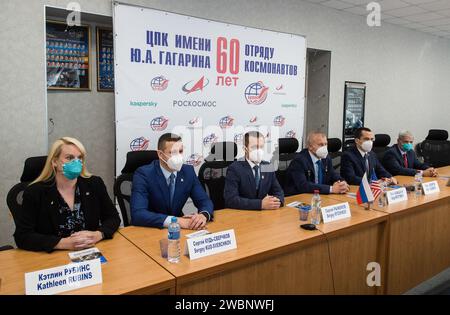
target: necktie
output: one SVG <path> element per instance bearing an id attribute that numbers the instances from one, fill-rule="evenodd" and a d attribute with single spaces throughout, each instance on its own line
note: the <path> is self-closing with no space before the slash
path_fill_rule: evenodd
<path id="1" fill-rule="evenodd" d="M 408 163 L 407 154 L 405 153 L 403 154 L 404 166 L 406 168 L 408 168 Z"/>
<path id="2" fill-rule="evenodd" d="M 322 184 L 323 182 L 323 173 L 321 160 L 317 160 L 319 161 L 316 161 L 317 167 L 318 173 L 317 171 L 318 184 Z"/>
<path id="3" fill-rule="evenodd" d="M 169 184 L 170 198 L 170 207 L 172 211 L 173 200 L 175 189 L 175 175 L 176 174 L 172 173 L 169 178 L 170 180 Z"/>
<path id="4" fill-rule="evenodd" d="M 364 157 L 364 160 L 366 171 L 368 178 L 370 178 L 369 175 L 370 171 L 369 173 L 369 166 L 368 153 L 366 153 Z"/>
<path id="5" fill-rule="evenodd" d="M 255 176 L 256 190 L 258 190 L 259 189 L 260 179 L 259 166 L 257 165 L 256 164 L 253 168 L 255 172 Z"/>

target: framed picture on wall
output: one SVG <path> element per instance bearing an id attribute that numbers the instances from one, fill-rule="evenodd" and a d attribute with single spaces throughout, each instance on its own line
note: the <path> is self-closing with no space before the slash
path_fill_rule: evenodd
<path id="1" fill-rule="evenodd" d="M 97 28 L 97 87 L 98 91 L 103 92 L 114 92 L 114 60 L 113 37 L 113 32 L 111 29 Z"/>
<path id="2" fill-rule="evenodd" d="M 91 42 L 89 26 L 68 26 L 65 22 L 51 21 L 46 21 L 47 79 L 47 86 L 49 90 L 91 90 L 90 79 L 90 46 Z"/>
<path id="3" fill-rule="evenodd" d="M 364 126 L 365 101 L 366 91 L 366 83 L 360 82 L 356 82 L 346 81 L 345 84 L 344 102 L 343 137 L 343 143 L 344 147 L 349 143 L 353 141 L 355 131 L 359 128 Z"/>

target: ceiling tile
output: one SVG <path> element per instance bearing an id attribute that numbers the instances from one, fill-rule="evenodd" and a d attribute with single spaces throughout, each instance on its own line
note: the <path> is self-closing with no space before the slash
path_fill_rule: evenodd
<path id="1" fill-rule="evenodd" d="M 424 4 L 432 2 L 434 2 L 437 0 L 401 0 L 403 1 L 410 4 L 417 5 Z"/>
<path id="2" fill-rule="evenodd" d="M 435 11 L 442 15 L 449 17 L 450 17 L 450 9 L 447 9 L 443 10 Z"/>
<path id="3" fill-rule="evenodd" d="M 428 26 L 432 26 L 445 25 L 450 24 L 450 17 L 446 18 L 438 19 L 437 20 L 423 21 L 421 23 Z"/>
<path id="4" fill-rule="evenodd" d="M 420 4 L 419 6 L 424 9 L 436 11 L 444 9 L 450 9 L 450 1 L 446 0 L 439 0 L 437 1 L 436 1 L 424 4 Z"/>
<path id="5" fill-rule="evenodd" d="M 400 18 L 390 18 L 392 19 L 388 19 L 384 20 L 384 22 L 400 25 L 406 24 L 410 23 L 410 22 L 404 19 Z"/>
<path id="6" fill-rule="evenodd" d="M 331 0 L 321 3 L 320 4 L 325 6 L 340 10 L 348 8 L 355 6 L 353 5 L 342 1 L 336 0 Z"/>
<path id="7" fill-rule="evenodd" d="M 410 5 L 400 0 L 381 0 L 383 1 L 378 1 L 381 7 L 382 12 L 383 11 L 400 8 L 406 7 Z"/>
<path id="8" fill-rule="evenodd" d="M 410 24 L 406 24 L 402 25 L 402 26 L 414 29 L 419 29 L 424 27 L 424 25 L 419 23 L 408 23 Z"/>
<path id="9" fill-rule="evenodd" d="M 437 36 L 446 36 L 450 35 L 450 32 L 440 31 L 436 32 L 430 33 Z"/>
<path id="10" fill-rule="evenodd" d="M 359 15 L 364 16 L 369 14 L 369 11 L 368 11 L 362 7 L 352 7 L 350 8 L 344 9 L 343 11 Z"/>
<path id="11" fill-rule="evenodd" d="M 345 2 L 355 5 L 364 5 L 364 6 L 371 2 L 375 1 L 373 0 L 343 0 L 341 1 Z"/>
<path id="12" fill-rule="evenodd" d="M 416 22 L 420 22 L 424 21 L 433 20 L 439 19 L 444 17 L 445 16 L 432 12 L 427 12 L 429 13 L 424 13 L 416 15 L 409 16 L 405 17 L 407 20 Z"/>
<path id="13" fill-rule="evenodd" d="M 414 6 L 408 6 L 410 7 L 398 8 L 400 9 L 389 10 L 385 11 L 387 14 L 398 17 L 402 17 L 414 15 L 427 12 L 427 10 Z"/>
<path id="14" fill-rule="evenodd" d="M 437 26 L 434 28 L 437 28 L 439 30 L 450 31 L 450 24 L 448 25 L 443 25 Z"/>
<path id="15" fill-rule="evenodd" d="M 416 30 L 418 30 L 425 33 L 430 33 L 438 31 L 436 28 L 432 27 L 428 27 L 426 28 L 420 28 Z"/>
<path id="16" fill-rule="evenodd" d="M 366 16 L 371 12 L 366 9 L 367 4 L 373 1 L 380 4 L 382 21 L 388 23 L 422 32 L 428 34 L 432 34 L 438 36 L 450 36 L 450 0 L 302 0 L 321 5 L 341 11 L 361 16 Z"/>

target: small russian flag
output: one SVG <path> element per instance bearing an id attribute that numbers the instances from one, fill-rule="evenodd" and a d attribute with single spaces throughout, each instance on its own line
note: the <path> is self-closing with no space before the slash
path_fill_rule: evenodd
<path id="1" fill-rule="evenodd" d="M 367 174 L 365 173 L 363 177 L 359 188 L 356 195 L 357 200 L 358 204 L 368 203 L 369 202 L 373 202 L 375 198 L 374 197 L 370 186 L 367 178 Z"/>

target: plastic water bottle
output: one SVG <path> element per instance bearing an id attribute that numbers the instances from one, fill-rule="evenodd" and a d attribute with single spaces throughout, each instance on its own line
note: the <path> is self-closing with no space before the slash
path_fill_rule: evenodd
<path id="1" fill-rule="evenodd" d="M 180 260 L 180 226 L 177 221 L 177 217 L 172 217 L 171 222 L 168 227 L 168 261 L 171 263 L 178 263 Z"/>
<path id="2" fill-rule="evenodd" d="M 417 170 L 417 171 L 414 178 L 415 196 L 417 199 L 421 194 L 422 185 L 423 179 L 423 174 L 421 170 Z"/>
<path id="3" fill-rule="evenodd" d="M 320 224 L 321 220 L 321 200 L 319 192 L 319 190 L 314 190 L 314 194 L 312 198 L 311 205 L 311 224 L 315 224 L 314 225 Z"/>

